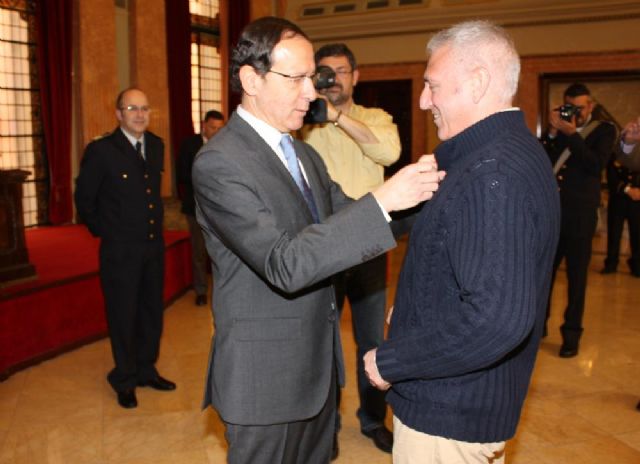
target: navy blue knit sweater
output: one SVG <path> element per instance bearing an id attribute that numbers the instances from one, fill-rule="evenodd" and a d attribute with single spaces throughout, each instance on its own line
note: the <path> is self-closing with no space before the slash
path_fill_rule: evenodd
<path id="1" fill-rule="evenodd" d="M 470 442 L 494 442 L 506 440 L 514 435 L 530 379 L 541 335 L 550 283 L 552 262 L 559 233 L 559 201 L 556 184 L 548 158 L 540 144 L 527 128 L 521 111 L 507 111 L 492 115 L 440 145 L 436 151 L 439 168 L 446 170 L 447 175 L 433 199 L 425 204 L 414 225 L 400 277 L 388 339 L 378 349 L 376 362 L 382 377 L 393 385 L 386 397 L 397 417 L 407 426 L 428 434 Z"/>

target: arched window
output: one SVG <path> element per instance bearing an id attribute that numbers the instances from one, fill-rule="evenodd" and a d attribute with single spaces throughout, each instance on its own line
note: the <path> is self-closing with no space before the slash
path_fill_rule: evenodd
<path id="1" fill-rule="evenodd" d="M 31 172 L 23 186 L 24 226 L 43 224 L 47 222 L 48 178 L 44 153 L 44 142 L 40 110 L 40 96 L 36 53 L 35 0 L 0 0 L 0 170 L 19 169 Z"/>
<path id="2" fill-rule="evenodd" d="M 221 62 L 219 49 L 220 37 L 219 0 L 190 0 L 191 25 L 191 56 L 192 116 L 193 126 L 196 133 L 200 131 L 200 123 L 204 114 L 208 111 L 214 109 L 222 112 L 222 89 Z"/>

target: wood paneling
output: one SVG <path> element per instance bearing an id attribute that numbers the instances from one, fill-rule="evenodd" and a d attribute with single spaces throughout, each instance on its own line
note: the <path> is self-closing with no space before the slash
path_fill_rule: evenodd
<path id="1" fill-rule="evenodd" d="M 148 98 L 152 109 L 149 129 L 163 139 L 165 144 L 165 170 L 162 182 L 162 196 L 168 196 L 172 195 L 172 160 L 170 152 L 171 142 L 170 138 L 169 119 L 168 78 L 164 3 L 156 0 L 132 0 L 130 12 L 131 84 L 143 90 Z"/>
<path id="2" fill-rule="evenodd" d="M 587 73 L 594 72 L 640 70 L 640 50 L 627 51 L 585 54 L 567 54 L 543 56 L 533 56 L 521 58 L 522 67 L 519 90 L 516 100 L 517 105 L 525 112 L 527 124 L 534 133 L 538 132 L 542 107 L 541 98 L 540 77 L 546 74 L 561 73 Z"/>
<path id="3" fill-rule="evenodd" d="M 412 104 L 411 108 L 412 130 L 412 148 L 411 146 L 412 161 L 416 161 L 420 155 L 433 149 L 437 142 L 433 140 L 427 127 L 427 118 L 425 112 L 419 109 L 418 102 L 420 94 L 424 86 L 423 75 L 425 69 L 426 63 L 395 63 L 397 64 L 374 65 L 359 66 L 361 82 L 373 81 L 404 80 L 412 80 Z"/>
<path id="4" fill-rule="evenodd" d="M 115 16 L 113 0 L 94 0 L 90 2 L 75 0 L 74 5 L 75 16 L 74 21 L 75 28 L 74 35 L 77 39 L 74 49 L 74 91 L 77 143 L 81 152 L 92 139 L 111 130 L 117 125 L 114 110 L 117 91 L 117 73 L 115 40 Z"/>

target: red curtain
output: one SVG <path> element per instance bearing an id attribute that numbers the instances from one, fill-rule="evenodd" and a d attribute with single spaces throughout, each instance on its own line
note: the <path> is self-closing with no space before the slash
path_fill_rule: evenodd
<path id="1" fill-rule="evenodd" d="M 250 22 L 250 7 L 249 0 L 235 0 L 233 1 L 229 1 L 229 45 L 229 60 L 231 57 L 231 53 L 237 43 L 243 29 Z M 229 112 L 232 112 L 241 101 L 241 95 L 236 93 L 230 92 L 229 99 Z"/>
<path id="2" fill-rule="evenodd" d="M 72 89 L 71 85 L 72 57 L 72 0 L 41 0 L 36 2 L 37 47 L 42 117 L 45 143 L 49 172 L 49 221 L 54 225 L 70 222 L 72 218 L 71 153 Z"/>
<path id="3" fill-rule="evenodd" d="M 165 0 L 166 16 L 166 39 L 167 47 L 170 120 L 170 130 L 172 145 L 172 153 L 174 157 L 178 156 L 180 143 L 187 137 L 194 134 L 191 116 L 191 103 L 192 99 L 191 86 L 191 23 L 188 0 Z"/>
<path id="4" fill-rule="evenodd" d="M 170 129 L 172 144 L 172 152 L 174 157 L 178 156 L 180 143 L 187 137 L 194 134 L 191 118 L 191 49 L 191 20 L 188 0 L 165 0 L 166 20 L 167 51 L 169 74 L 169 89 Z M 242 30 L 249 22 L 250 14 L 250 7 L 249 0 L 234 0 L 229 2 L 229 41 L 231 48 L 235 46 Z M 230 95 L 229 100 L 229 109 L 233 110 L 240 100 L 240 95 Z"/>

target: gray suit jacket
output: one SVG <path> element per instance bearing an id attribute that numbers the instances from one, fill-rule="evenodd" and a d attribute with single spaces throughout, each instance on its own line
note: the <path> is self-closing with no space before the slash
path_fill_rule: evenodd
<path id="1" fill-rule="evenodd" d="M 337 367 L 339 379 L 343 379 L 343 364 L 334 291 L 330 278 L 333 274 L 381 254 L 396 245 L 391 231 L 375 199 L 370 194 L 355 202 L 344 195 L 338 184 L 331 181 L 320 157 L 311 147 L 295 140 L 295 147 L 303 165 L 319 211 L 321 223 L 315 225 L 304 199 L 286 168 L 267 144 L 241 117 L 234 113 L 227 125 L 201 150 L 194 163 L 193 174 L 197 218 L 203 230 L 207 248 L 213 264 L 213 308 L 215 323 L 203 408 L 212 403 L 225 422 L 243 425 L 264 425 L 299 421 L 316 415 L 327 399 L 333 368 Z"/>

